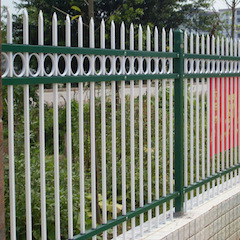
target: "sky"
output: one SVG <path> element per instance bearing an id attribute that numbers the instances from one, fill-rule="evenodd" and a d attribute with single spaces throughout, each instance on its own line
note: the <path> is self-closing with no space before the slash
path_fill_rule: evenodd
<path id="1" fill-rule="evenodd" d="M 15 11 L 13 3 L 15 1 L 15 2 L 19 2 L 19 0 L 5 0 L 0 1 L 2 2 L 2 5 L 4 5 L 10 8 L 10 9 L 12 13 L 16 13 L 16 9 Z M 214 6 L 215 10 L 226 8 L 227 8 L 225 1 L 226 0 L 215 0 Z M 227 0 L 229 1 L 231 0 Z M 240 5 L 239 6 L 240 8 Z"/>

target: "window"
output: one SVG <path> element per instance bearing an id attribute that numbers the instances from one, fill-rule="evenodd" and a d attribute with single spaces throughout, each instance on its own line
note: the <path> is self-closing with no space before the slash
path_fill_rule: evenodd
<path id="1" fill-rule="evenodd" d="M 240 18 L 237 18 L 237 23 L 240 23 Z"/>
<path id="2" fill-rule="evenodd" d="M 240 38 L 240 33 L 237 34 L 238 38 Z"/>
<path id="3" fill-rule="evenodd" d="M 240 15 L 240 10 L 237 10 L 237 15 Z"/>

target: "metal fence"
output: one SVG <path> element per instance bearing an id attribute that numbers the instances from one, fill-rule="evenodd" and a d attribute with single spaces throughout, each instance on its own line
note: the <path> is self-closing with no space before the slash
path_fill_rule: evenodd
<path id="1" fill-rule="evenodd" d="M 188 36 L 180 31 L 161 32 L 161 42 L 157 28 L 152 32 L 148 26 L 144 32 L 141 24 L 137 29 L 130 25 L 129 36 L 125 35 L 126 30 L 123 22 L 120 27 L 119 41 L 117 41 L 114 21 L 110 27 L 110 49 L 106 49 L 105 22 L 101 21 L 100 32 L 100 48 L 95 48 L 95 29 L 93 19 L 89 25 L 89 48 L 83 46 L 83 23 L 80 16 L 77 30 L 78 46 L 71 46 L 71 22 L 69 16 L 66 17 L 65 30 L 65 46 L 58 46 L 58 35 L 57 14 L 52 15 L 52 46 L 44 46 L 44 21 L 42 12 L 39 13 L 38 26 L 38 45 L 29 44 L 29 27 L 27 10 L 23 11 L 23 44 L 14 44 L 12 37 L 12 16 L 8 10 L 7 35 L 7 44 L 2 44 L 3 77 L 2 82 L 7 92 L 5 101 L 7 110 L 5 137 L 8 141 L 8 149 L 5 153 L 6 164 L 5 179 L 10 181 L 6 191 L 6 213 L 8 237 L 12 239 L 67 239 L 111 238 L 134 239 L 139 238 L 146 232 L 173 218 L 174 213 L 180 215 L 189 208 L 199 204 L 218 194 L 239 181 L 239 167 L 240 151 L 238 145 L 240 141 L 239 127 L 240 101 L 236 90 L 240 87 L 239 74 L 240 44 L 229 39 L 222 39 L 211 37 Z M 52 91 L 53 104 L 45 104 L 45 87 Z M 59 105 L 59 86 L 66 91 L 65 105 Z M 72 98 L 72 87 L 77 91 L 77 98 Z M 124 46 L 129 41 L 129 50 Z M 87 91 L 90 96 L 84 99 Z M 226 133 L 226 139 L 220 136 Z"/>

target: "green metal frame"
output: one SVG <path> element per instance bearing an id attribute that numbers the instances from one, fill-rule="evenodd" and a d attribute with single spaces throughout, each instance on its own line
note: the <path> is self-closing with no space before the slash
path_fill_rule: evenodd
<path id="1" fill-rule="evenodd" d="M 89 239 L 94 236 L 100 234 L 105 231 L 126 221 L 130 220 L 130 219 L 140 215 L 141 214 L 146 212 L 171 200 L 176 198 L 180 194 L 177 192 L 172 193 L 174 194 L 170 194 L 165 197 L 161 197 L 159 200 L 155 200 L 151 203 L 150 204 L 146 204 L 142 207 L 138 208 L 134 211 L 129 212 L 125 215 L 120 216 L 116 219 L 111 220 L 106 223 L 108 224 L 103 224 L 98 226 L 96 229 L 92 229 L 88 230 L 85 234 L 81 234 L 74 236 L 73 240 L 84 240 Z"/>
<path id="2" fill-rule="evenodd" d="M 180 192 L 179 196 L 175 199 L 175 215 L 183 215 L 183 207 L 184 197 L 183 190 L 184 184 L 183 186 L 184 170 L 183 139 L 183 82 L 183 62 L 184 64 L 183 55 L 183 32 L 180 30 L 176 30 L 174 33 L 174 51 L 179 53 L 179 58 L 174 59 L 174 72 L 178 74 L 178 78 L 175 79 L 174 92 L 174 103 L 175 101 L 174 107 L 175 115 L 174 113 L 175 119 L 175 144 L 174 148 L 175 156 L 174 160 L 175 162 L 175 191 Z"/>
<path id="3" fill-rule="evenodd" d="M 56 76 L 46 77 L 48 76 L 40 77 L 12 77 L 14 78 L 7 77 L 2 79 L 2 84 L 5 85 L 20 85 L 29 84 L 27 85 L 42 84 L 63 83 L 69 83 L 86 82 L 117 81 L 121 81 L 126 80 L 124 81 L 137 80 L 158 79 L 173 79 L 177 78 L 178 74 L 142 74 L 140 75 L 102 75 L 96 76 L 98 75 L 78 76 Z"/>
<path id="4" fill-rule="evenodd" d="M 188 186 L 189 187 L 184 187 L 184 193 L 187 193 L 212 181 L 218 178 L 220 178 L 225 175 L 230 173 L 231 172 L 240 168 L 240 164 L 236 164 L 238 165 L 234 165 L 234 166 L 219 172 L 204 179 L 202 179 L 202 180 Z"/>
<path id="5" fill-rule="evenodd" d="M 223 171 L 217 173 L 188 186 L 184 187 L 183 181 L 184 175 L 183 140 L 183 80 L 187 78 L 204 78 L 227 77 L 240 77 L 240 73 L 184 73 L 184 59 L 194 59 L 236 61 L 240 61 L 240 57 L 230 56 L 211 55 L 191 54 L 183 54 L 183 32 L 177 29 L 174 33 L 174 52 L 161 52 L 145 51 L 127 50 L 111 49 L 89 48 L 70 47 L 60 46 L 45 46 L 33 45 L 11 44 L 2 44 L 2 52 L 22 52 L 35 53 L 70 54 L 118 56 L 126 56 L 168 58 L 174 59 L 174 73 L 168 74 L 152 74 L 130 75 L 91 75 L 75 76 L 27 77 L 7 77 L 2 79 L 2 85 L 46 84 L 59 83 L 97 82 L 106 81 L 121 81 L 157 79 L 174 79 L 175 81 L 174 93 L 175 125 L 175 143 L 174 148 L 175 152 L 175 156 L 174 160 L 175 164 L 175 192 L 152 202 L 153 203 L 146 204 L 142 207 L 130 212 L 115 219 L 109 221 L 105 224 L 100 225 L 95 229 L 88 230 L 85 234 L 81 234 L 74 236 L 73 240 L 79 240 L 88 239 L 101 233 L 130 219 L 148 211 L 169 201 L 175 199 L 175 215 L 183 215 L 183 210 L 184 194 L 202 186 L 235 170 L 240 168 L 240 163 Z"/>
<path id="6" fill-rule="evenodd" d="M 178 53 L 170 52 L 162 52 L 146 51 L 128 50 L 112 49 L 90 48 L 71 47 L 61 46 L 55 46 L 37 45 L 33 45 L 13 44 L 2 44 L 2 52 L 19 52 L 24 53 L 22 52 L 35 53 L 50 53 L 65 54 L 69 54 L 100 55 L 121 56 L 134 56 L 149 57 L 170 58 L 174 58 L 178 57 Z"/>

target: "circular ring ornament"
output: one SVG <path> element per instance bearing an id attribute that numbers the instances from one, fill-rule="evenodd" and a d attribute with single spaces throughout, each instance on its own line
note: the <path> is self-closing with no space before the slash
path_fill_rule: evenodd
<path id="1" fill-rule="evenodd" d="M 13 65 L 14 66 L 14 63 L 16 56 L 20 56 L 20 57 L 22 61 L 22 68 L 20 73 L 18 74 L 16 73 L 14 67 L 13 67 L 13 74 L 17 77 L 21 77 L 25 74 L 26 68 L 26 61 L 24 55 L 21 53 L 17 53 L 13 55 L 13 60 L 12 58 Z"/>
<path id="2" fill-rule="evenodd" d="M 58 74 L 61 76 L 65 76 L 67 74 L 68 70 L 68 66 L 67 62 L 68 64 L 68 59 L 66 55 L 64 54 L 60 54 L 58 57 Z M 63 58 L 65 63 L 65 68 L 62 74 L 60 71 L 59 68 L 59 62 L 61 58 Z"/>
<path id="3" fill-rule="evenodd" d="M 38 54 L 34 53 L 33 52 L 30 56 L 29 54 L 29 63 L 30 65 L 30 61 L 32 57 L 36 57 L 37 61 L 37 65 L 38 65 L 36 72 L 37 73 L 33 73 L 30 69 L 29 67 L 29 74 L 33 77 L 37 77 L 40 73 L 40 64 L 41 60 L 40 62 L 40 56 Z"/>
<path id="4" fill-rule="evenodd" d="M 51 59 L 52 65 L 51 71 L 48 73 L 47 73 L 44 65 L 44 75 L 48 76 L 49 77 L 53 75 L 55 70 L 54 60 L 55 60 L 53 56 L 53 55 L 48 53 L 48 55 L 47 53 L 44 57 L 44 63 L 43 64 L 45 65 L 46 58 L 49 57 Z"/>

